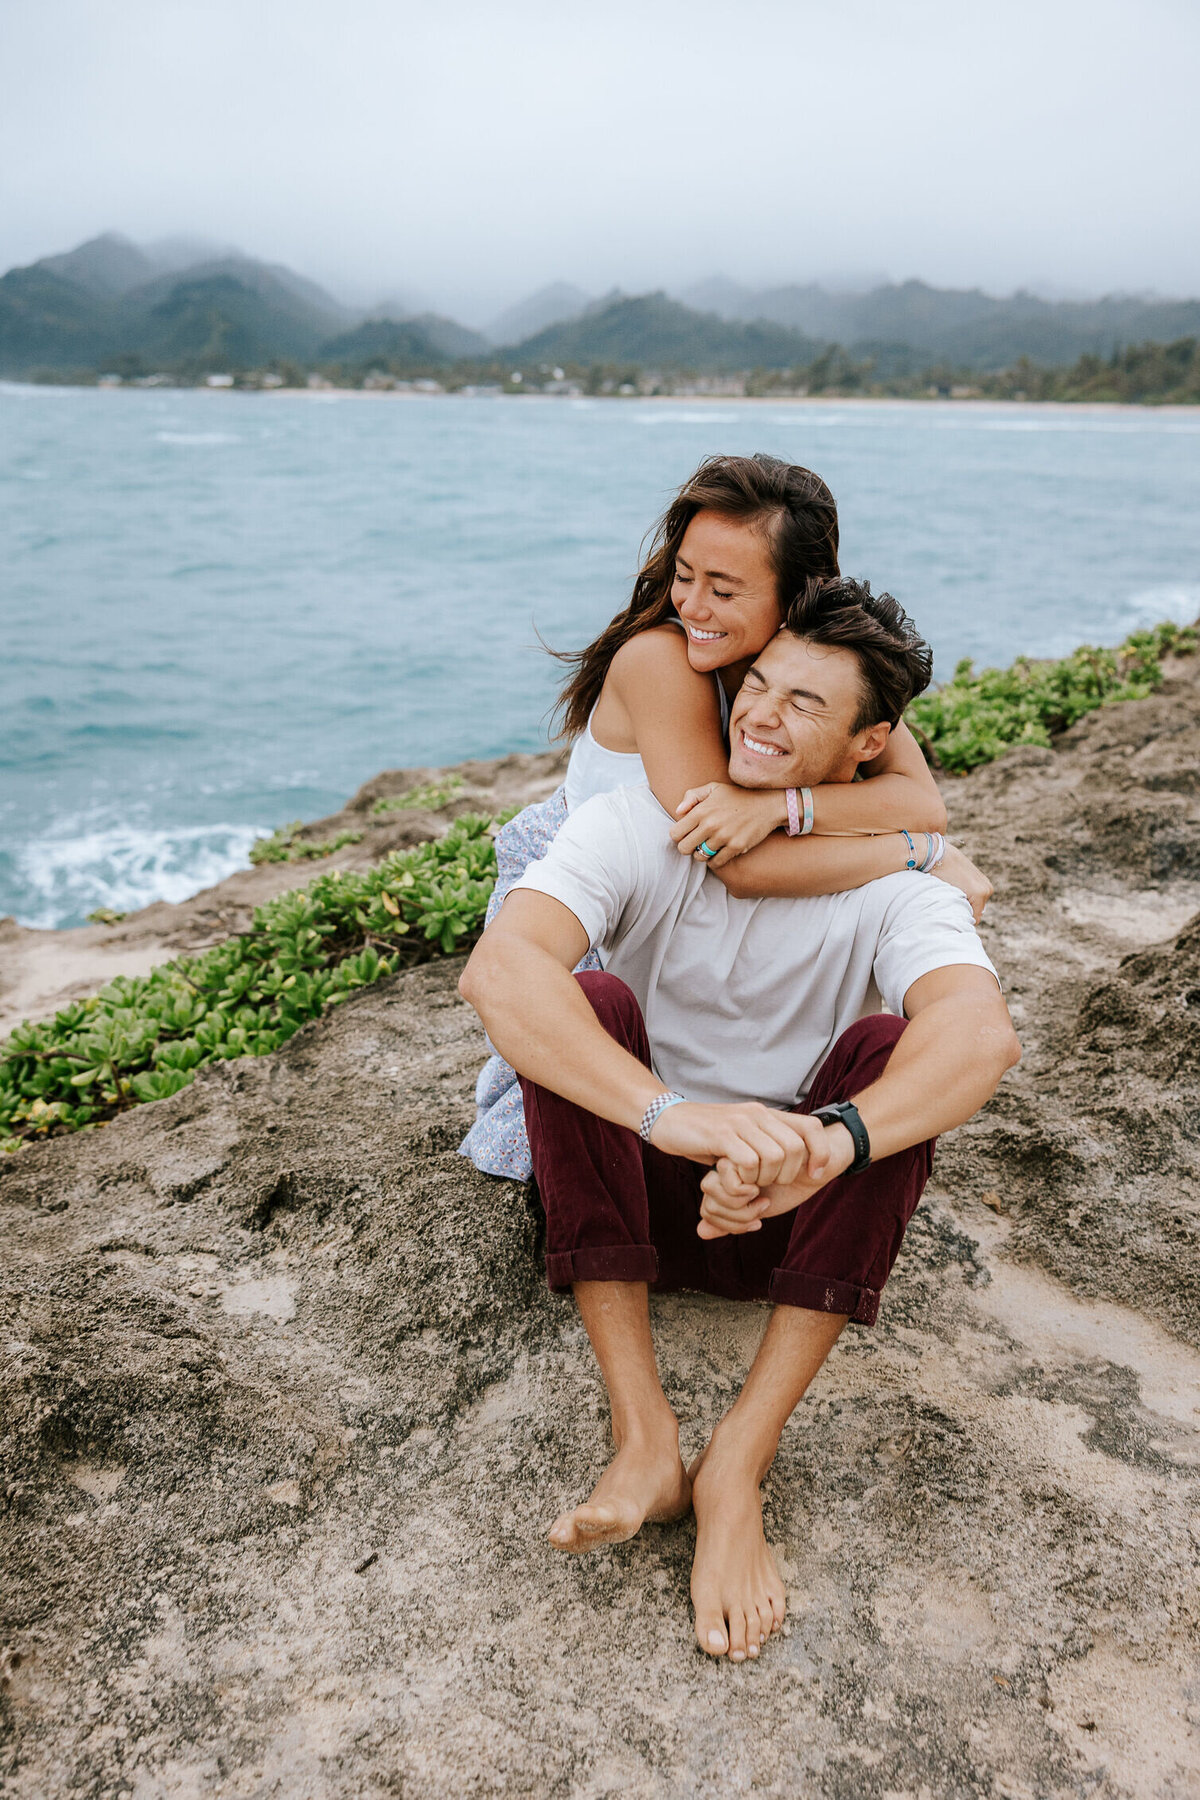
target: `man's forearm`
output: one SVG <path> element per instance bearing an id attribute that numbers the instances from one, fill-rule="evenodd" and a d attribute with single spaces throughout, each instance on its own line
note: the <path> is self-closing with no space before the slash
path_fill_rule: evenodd
<path id="1" fill-rule="evenodd" d="M 522 1076 L 619 1125 L 636 1130 L 650 1101 L 663 1090 L 663 1083 L 605 1031 L 575 977 L 550 953 L 520 938 L 508 937 L 500 954 L 474 953 L 474 978 L 465 990 L 496 1049 Z"/>
<path id="2" fill-rule="evenodd" d="M 997 989 L 994 999 L 987 995 L 942 999 L 921 1010 L 899 1038 L 881 1078 L 857 1095 L 844 1095 L 856 1104 L 871 1139 L 873 1161 L 949 1131 L 972 1117 L 990 1098 L 1005 1071 L 1019 1059 L 1019 1050 L 1006 1009 Z"/>

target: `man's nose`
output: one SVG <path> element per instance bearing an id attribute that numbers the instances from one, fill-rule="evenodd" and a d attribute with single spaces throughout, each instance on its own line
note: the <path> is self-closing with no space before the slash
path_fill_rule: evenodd
<path id="1" fill-rule="evenodd" d="M 754 723 L 764 729 L 774 729 L 778 727 L 780 719 L 779 705 L 775 697 L 769 691 L 755 696 L 748 707 L 743 719 Z"/>

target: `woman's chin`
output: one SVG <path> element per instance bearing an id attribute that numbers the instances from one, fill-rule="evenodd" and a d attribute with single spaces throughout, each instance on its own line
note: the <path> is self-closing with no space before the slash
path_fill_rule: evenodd
<path id="1" fill-rule="evenodd" d="M 730 661 L 735 659 L 727 647 L 727 640 L 722 640 L 705 644 L 697 643 L 689 638 L 687 649 L 688 661 L 693 670 L 699 673 L 712 673 L 723 667 Z"/>

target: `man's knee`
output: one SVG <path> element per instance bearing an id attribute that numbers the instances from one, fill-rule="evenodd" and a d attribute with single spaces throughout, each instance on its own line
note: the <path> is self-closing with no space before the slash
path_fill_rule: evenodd
<path id="1" fill-rule="evenodd" d="M 642 1021 L 640 1007 L 631 989 L 619 978 L 604 971 L 589 970 L 576 973 L 575 978 L 584 992 L 598 1019 L 612 1035 L 623 1035 L 629 1024 Z"/>
<path id="2" fill-rule="evenodd" d="M 880 1077 L 908 1022 L 901 1017 L 883 1013 L 865 1016 L 856 1021 L 838 1038 L 813 1083 L 806 1105 L 810 1111 L 819 1105 L 849 1097 L 849 1091 L 858 1091 Z"/>
<path id="3" fill-rule="evenodd" d="M 850 1026 L 837 1041 L 835 1051 L 844 1051 L 847 1057 L 854 1059 L 881 1052 L 889 1055 L 907 1027 L 907 1019 L 886 1013 L 863 1016 Z"/>

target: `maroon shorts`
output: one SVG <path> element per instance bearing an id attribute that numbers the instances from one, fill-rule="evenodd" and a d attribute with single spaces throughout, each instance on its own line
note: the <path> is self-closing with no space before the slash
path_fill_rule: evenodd
<path id="1" fill-rule="evenodd" d="M 546 1263 L 550 1286 L 561 1290 L 580 1280 L 646 1282 L 657 1290 L 692 1289 L 736 1299 L 765 1299 L 874 1324 L 886 1281 L 932 1168 L 934 1140 L 926 1141 L 832 1181 L 796 1210 L 764 1221 L 760 1231 L 708 1241 L 697 1236 L 703 1167 L 645 1144 L 637 1135 L 522 1077 L 525 1116 L 537 1184 L 547 1222 Z M 806 1096 L 805 1110 L 852 1097 L 880 1077 L 906 1021 L 886 1014 L 857 1020 L 837 1041 Z M 601 971 L 576 975 L 602 1025 L 614 1039 L 649 1067 L 652 1059 L 638 1000 L 621 980 Z"/>

